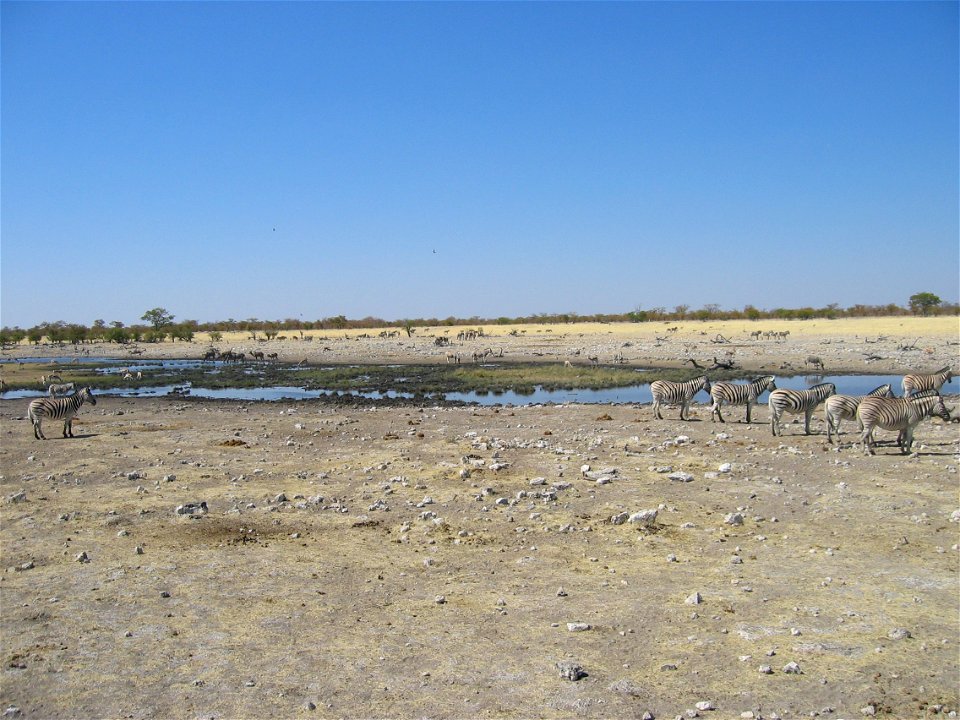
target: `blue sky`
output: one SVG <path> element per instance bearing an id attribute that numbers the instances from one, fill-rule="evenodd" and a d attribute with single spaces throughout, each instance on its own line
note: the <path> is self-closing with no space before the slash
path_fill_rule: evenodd
<path id="1" fill-rule="evenodd" d="M 44 321 L 137 323 L 145 310 L 161 305 L 181 320 L 324 318 L 492 317 L 567 312 L 591 314 L 664 306 L 780 307 L 898 303 L 923 290 L 955 302 L 960 296 L 960 195 L 958 3 L 21 3 L 4 1 L 2 12 L 0 200 L 0 324 L 27 327 Z"/>

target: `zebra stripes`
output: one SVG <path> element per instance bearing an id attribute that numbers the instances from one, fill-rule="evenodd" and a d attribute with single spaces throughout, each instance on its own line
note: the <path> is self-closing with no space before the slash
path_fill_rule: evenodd
<path id="1" fill-rule="evenodd" d="M 867 398 L 860 402 L 857 412 L 857 418 L 863 428 L 860 439 L 864 453 L 875 454 L 874 430 L 878 427 L 888 430 L 899 430 L 898 441 L 902 454 L 908 454 L 912 446 L 915 427 L 925 418 L 936 416 L 948 421 L 951 415 L 944 403 L 943 398 L 937 393 L 929 391 L 909 398 Z"/>
<path id="2" fill-rule="evenodd" d="M 909 398 L 918 392 L 926 390 L 934 390 L 939 391 L 943 384 L 950 381 L 955 375 L 949 367 L 945 367 L 940 370 L 931 374 L 909 374 L 904 377 L 902 381 L 902 385 L 905 397 Z"/>
<path id="3" fill-rule="evenodd" d="M 861 401 L 867 397 L 883 397 L 890 398 L 894 397 L 891 384 L 884 384 L 871 391 L 864 396 L 834 395 L 827 398 L 824 405 L 825 417 L 828 433 L 828 442 L 832 442 L 832 435 L 835 431 L 839 443 L 839 430 L 841 421 L 845 419 L 851 420 L 856 418 L 857 409 Z"/>
<path id="4" fill-rule="evenodd" d="M 746 384 L 741 384 L 726 382 L 715 382 L 709 390 L 713 403 L 711 410 L 711 420 L 713 421 L 715 414 L 721 422 L 725 422 L 721 413 L 721 406 L 725 402 L 731 405 L 746 405 L 746 424 L 751 422 L 751 409 L 763 392 L 777 390 L 774 376 L 763 376 L 755 379 Z"/>
<path id="5" fill-rule="evenodd" d="M 711 388 L 709 380 L 706 376 L 701 376 L 692 380 L 678 383 L 664 380 L 658 380 L 651 383 L 651 390 L 653 398 L 653 408 L 655 417 L 663 420 L 660 410 L 660 404 L 681 405 L 680 420 L 687 420 L 686 414 L 690 403 L 694 395 L 699 391 L 704 390 L 709 393 Z"/>
<path id="6" fill-rule="evenodd" d="M 836 390 L 834 383 L 823 383 L 806 390 L 777 389 L 770 393 L 768 403 L 770 414 L 771 431 L 774 436 L 782 435 L 782 429 L 780 419 L 784 412 L 795 414 L 803 413 L 805 417 L 805 434 L 810 435 L 810 419 L 815 408 L 828 397 L 835 394 Z"/>
<path id="7" fill-rule="evenodd" d="M 72 420 L 84 402 L 88 402 L 92 405 L 96 405 L 96 400 L 90 389 L 85 387 L 80 389 L 76 394 L 61 398 L 51 397 L 37 398 L 30 402 L 28 410 L 28 416 L 32 423 L 36 439 L 46 439 L 42 432 L 41 426 L 43 419 L 58 420 L 64 420 L 63 437 L 73 437 L 72 430 Z"/>

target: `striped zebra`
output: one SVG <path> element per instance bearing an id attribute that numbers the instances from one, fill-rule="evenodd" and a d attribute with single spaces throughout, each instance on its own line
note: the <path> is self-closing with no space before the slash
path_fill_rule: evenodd
<path id="1" fill-rule="evenodd" d="M 909 398 L 867 398 L 860 402 L 857 412 L 857 418 L 863 428 L 860 440 L 865 453 L 874 454 L 876 443 L 873 438 L 873 432 L 878 427 L 888 430 L 899 430 L 898 443 L 903 454 L 908 454 L 911 450 L 915 428 L 924 418 L 937 416 L 946 421 L 950 421 L 950 413 L 938 392 L 926 391 Z"/>
<path id="2" fill-rule="evenodd" d="M 875 397 L 894 398 L 891 384 L 884 384 L 874 389 L 864 396 L 833 395 L 827 398 L 824 405 L 825 417 L 828 433 L 828 442 L 832 442 L 832 435 L 835 431 L 839 443 L 839 430 L 841 421 L 845 419 L 852 420 L 856 418 L 857 409 L 861 401 L 867 397 Z"/>
<path id="3" fill-rule="evenodd" d="M 678 383 L 664 380 L 658 380 L 651 383 L 651 390 L 653 398 L 653 406 L 654 414 L 657 419 L 663 419 L 660 410 L 661 404 L 676 405 L 681 405 L 680 420 L 687 420 L 686 414 L 691 400 L 696 393 L 703 390 L 709 393 L 711 389 L 711 384 L 706 376 L 701 376 L 692 380 Z"/>
<path id="4" fill-rule="evenodd" d="M 36 439 L 46 439 L 42 432 L 41 426 L 43 419 L 64 420 L 63 437 L 73 437 L 72 430 L 72 420 L 84 402 L 88 402 L 92 405 L 96 405 L 96 400 L 89 388 L 85 387 L 80 389 L 77 393 L 62 398 L 50 397 L 36 398 L 29 403 L 28 416 L 32 423 Z"/>
<path id="5" fill-rule="evenodd" d="M 810 419 L 815 408 L 828 397 L 835 394 L 836 390 L 834 383 L 822 383 L 805 390 L 777 389 L 770 393 L 769 400 L 771 431 L 774 436 L 782 435 L 782 429 L 780 419 L 784 412 L 795 414 L 803 413 L 805 417 L 805 434 L 810 435 Z"/>
<path id="6" fill-rule="evenodd" d="M 725 422 L 721 413 L 721 406 L 725 402 L 731 405 L 746 405 L 746 423 L 751 423 L 751 407 L 757 403 L 759 397 L 763 392 L 776 390 L 775 376 L 761 376 L 745 384 L 741 384 L 725 382 L 715 382 L 710 389 L 710 393 L 713 403 L 711 410 L 711 420 L 713 421 L 715 414 L 721 422 Z"/>
<path id="7" fill-rule="evenodd" d="M 75 384 L 72 382 L 59 384 L 54 383 L 49 385 L 48 390 L 48 395 L 51 397 L 63 396 L 75 392 Z"/>
<path id="8" fill-rule="evenodd" d="M 943 384 L 950 381 L 955 375 L 948 366 L 932 374 L 910 374 L 905 376 L 902 381 L 902 385 L 905 397 L 909 398 L 919 391 L 928 390 L 934 390 L 939 391 Z"/>

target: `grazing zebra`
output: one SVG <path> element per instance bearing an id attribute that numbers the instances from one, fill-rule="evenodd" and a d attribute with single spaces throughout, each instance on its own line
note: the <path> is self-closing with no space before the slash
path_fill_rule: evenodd
<path id="1" fill-rule="evenodd" d="M 915 427 L 926 417 L 938 416 L 947 421 L 951 418 L 940 394 L 933 391 L 926 391 L 909 398 L 867 398 L 862 401 L 857 410 L 857 418 L 863 429 L 861 435 L 861 443 L 865 453 L 873 454 L 876 443 L 873 438 L 873 431 L 878 427 L 888 430 L 899 430 L 898 441 L 902 454 L 908 454 L 912 446 Z"/>
<path id="2" fill-rule="evenodd" d="M 828 433 L 828 442 L 833 442 L 832 435 L 835 431 L 838 442 L 840 434 L 839 430 L 841 421 L 845 419 L 851 420 L 856 418 L 858 406 L 862 400 L 868 397 L 894 398 L 893 392 L 890 384 L 883 384 L 863 396 L 833 395 L 827 398 L 824 405 L 825 417 Z"/>
<path id="3" fill-rule="evenodd" d="M 795 414 L 803 413 L 805 417 L 805 434 L 810 435 L 810 419 L 815 408 L 828 397 L 836 393 L 836 389 L 834 383 L 821 383 L 807 390 L 777 389 L 770 393 L 768 404 L 770 411 L 771 432 L 775 436 L 782 435 L 782 429 L 780 419 L 784 412 Z"/>
<path id="4" fill-rule="evenodd" d="M 36 439 L 46 439 L 42 432 L 41 424 L 44 418 L 64 421 L 63 437 L 72 437 L 72 420 L 84 402 L 88 402 L 92 405 L 96 405 L 96 400 L 89 388 L 85 387 L 80 389 L 77 393 L 63 398 L 37 398 L 30 402 L 28 410 L 28 416 L 32 423 Z"/>
<path id="5" fill-rule="evenodd" d="M 950 381 L 955 375 L 948 366 L 932 374 L 910 374 L 905 376 L 902 381 L 904 396 L 908 398 L 917 392 L 925 390 L 935 390 L 939 391 L 943 384 Z"/>
<path id="6" fill-rule="evenodd" d="M 663 419 L 660 410 L 661 404 L 676 405 L 681 405 L 680 420 L 687 420 L 686 414 L 691 400 L 696 393 L 703 390 L 709 393 L 712 388 L 707 376 L 701 376 L 692 380 L 678 383 L 664 380 L 658 380 L 651 383 L 651 390 L 653 398 L 653 406 L 654 414 L 657 419 Z"/>
<path id="7" fill-rule="evenodd" d="M 48 395 L 51 397 L 64 396 L 75 391 L 75 385 L 72 381 L 68 383 L 56 384 L 50 384 L 48 388 Z"/>
<path id="8" fill-rule="evenodd" d="M 721 413 L 721 406 L 725 402 L 731 405 L 746 405 L 746 422 L 751 423 L 751 409 L 763 392 L 776 390 L 775 376 L 763 376 L 755 379 L 746 384 L 739 384 L 727 382 L 715 382 L 710 389 L 710 394 L 713 401 L 711 416 L 712 422 L 715 414 L 721 422 L 725 422 Z"/>

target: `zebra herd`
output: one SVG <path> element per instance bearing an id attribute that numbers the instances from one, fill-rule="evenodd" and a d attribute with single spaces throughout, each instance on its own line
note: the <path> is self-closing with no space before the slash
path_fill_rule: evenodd
<path id="1" fill-rule="evenodd" d="M 711 384 L 706 375 L 685 382 L 655 381 L 651 384 L 654 416 L 662 420 L 661 405 L 680 405 L 680 420 L 686 420 L 690 402 L 699 391 L 706 391 L 712 398 L 711 417 L 725 423 L 721 411 L 722 405 L 746 405 L 746 422 L 750 423 L 752 407 L 763 392 L 769 392 L 770 425 L 773 436 L 782 436 L 782 418 L 785 414 L 804 415 L 804 432 L 809 436 L 811 416 L 818 406 L 824 403 L 828 442 L 832 443 L 834 432 L 839 443 L 840 421 L 857 419 L 860 430 L 860 443 L 864 451 L 874 455 L 876 443 L 872 435 L 876 428 L 899 431 L 897 441 L 904 455 L 911 450 L 915 428 L 923 419 L 936 416 L 948 421 L 952 418 L 939 393 L 940 388 L 955 376 L 948 366 L 935 373 L 906 375 L 902 381 L 904 397 L 896 399 L 889 384 L 882 385 L 864 396 L 837 395 L 834 383 L 822 383 L 805 390 L 777 389 L 774 376 L 761 376 L 747 383 L 718 382 Z"/>
<path id="2" fill-rule="evenodd" d="M 875 442 L 873 435 L 876 428 L 899 431 L 897 442 L 904 454 L 911 450 L 915 428 L 923 419 L 936 416 L 949 422 L 951 415 L 938 390 L 955 376 L 948 366 L 935 373 L 906 375 L 902 381 L 904 397 L 894 398 L 890 384 L 882 385 L 864 396 L 837 395 L 834 383 L 822 383 L 805 390 L 780 389 L 776 387 L 774 376 L 761 376 L 747 383 L 718 382 L 711 384 L 706 375 L 684 382 L 657 380 L 651 383 L 654 416 L 662 420 L 661 405 L 680 405 L 680 420 L 686 420 L 690 402 L 699 391 L 706 391 L 712 398 L 711 418 L 725 422 L 721 410 L 724 404 L 746 406 L 746 422 L 750 423 L 752 408 L 764 392 L 769 392 L 770 425 L 773 436 L 782 436 L 782 418 L 785 414 L 804 415 L 804 432 L 809 436 L 811 415 L 819 405 L 824 404 L 828 443 L 832 443 L 834 432 L 839 443 L 841 421 L 856 419 L 860 428 L 860 443 L 865 451 L 874 454 Z M 71 421 L 85 402 L 96 405 L 96 400 L 88 386 L 63 397 L 57 397 L 52 386 L 50 396 L 35 399 L 30 402 L 28 412 L 36 439 L 46 439 L 42 431 L 42 420 L 63 420 L 63 437 L 73 437 Z M 72 382 L 56 389 L 73 390 Z"/>

